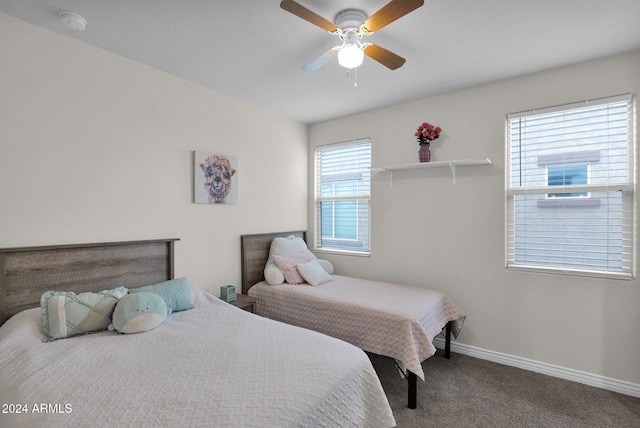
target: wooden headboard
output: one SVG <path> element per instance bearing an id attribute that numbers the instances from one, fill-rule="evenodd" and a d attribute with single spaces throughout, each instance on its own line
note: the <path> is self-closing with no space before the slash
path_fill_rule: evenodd
<path id="1" fill-rule="evenodd" d="M 264 268 L 268 259 L 271 242 L 275 237 L 284 237 L 292 235 L 299 237 L 306 241 L 306 231 L 291 231 L 287 232 L 263 233 L 259 234 L 241 235 L 241 257 L 242 279 L 242 293 L 246 294 L 251 287 L 264 279 Z"/>
<path id="2" fill-rule="evenodd" d="M 10 317 L 23 310 L 39 306 L 42 293 L 49 290 L 56 290 L 77 292 L 96 291 L 124 286 L 132 288 L 160 282 L 174 278 L 174 242 L 179 239 L 152 240 L 44 246 L 0 249 L 0 326 Z"/>

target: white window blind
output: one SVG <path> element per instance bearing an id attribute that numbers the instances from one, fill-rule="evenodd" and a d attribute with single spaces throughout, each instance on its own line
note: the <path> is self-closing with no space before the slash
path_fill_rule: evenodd
<path id="1" fill-rule="evenodd" d="M 315 194 L 316 228 L 316 249 L 369 254 L 370 190 L 371 140 L 365 139 L 346 143 L 335 144 L 316 148 L 316 189 Z"/>
<path id="2" fill-rule="evenodd" d="M 632 95 L 625 95 L 522 113 L 507 115 L 508 176 L 507 185 L 507 268 L 514 269 L 621 278 L 632 278 L 634 273 L 633 147 Z"/>

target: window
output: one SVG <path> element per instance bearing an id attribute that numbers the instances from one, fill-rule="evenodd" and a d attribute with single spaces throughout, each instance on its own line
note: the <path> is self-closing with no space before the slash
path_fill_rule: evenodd
<path id="1" fill-rule="evenodd" d="M 316 249 L 369 254 L 370 187 L 371 142 L 367 139 L 346 143 L 324 146 L 316 148 L 316 168 L 315 172 L 316 188 L 315 195 L 316 237 L 315 241 Z"/>
<path id="2" fill-rule="evenodd" d="M 632 97 L 626 95 L 509 115 L 507 115 L 508 178 L 507 183 L 507 267 L 513 269 L 622 278 L 633 278 L 634 225 Z"/>
<path id="3" fill-rule="evenodd" d="M 559 166 L 548 166 L 547 168 L 548 186 L 565 186 L 575 184 L 588 184 L 588 165 L 580 165 L 566 164 Z M 547 198 L 588 197 L 588 192 L 575 192 L 573 193 L 553 193 L 547 194 Z"/>

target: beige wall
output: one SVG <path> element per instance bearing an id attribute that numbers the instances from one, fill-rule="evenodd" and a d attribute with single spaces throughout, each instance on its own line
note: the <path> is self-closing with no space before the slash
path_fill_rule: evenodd
<path id="1" fill-rule="evenodd" d="M 220 285 L 240 283 L 240 234 L 307 228 L 307 127 L 267 111 L 49 31 L 44 31 L 0 12 L 0 247 L 180 237 L 176 247 L 176 275 L 187 275 L 191 282 L 217 294 Z M 233 206 L 192 204 L 192 150 L 198 150 L 237 156 L 239 161 L 239 203 Z"/>
<path id="2" fill-rule="evenodd" d="M 640 380 L 640 333 L 640 281 L 611 280 L 507 271 L 505 263 L 505 114 L 513 112 L 624 93 L 637 93 L 640 89 L 640 52 L 628 54 L 535 74 L 317 124 L 310 126 L 310 144 L 314 146 L 371 136 L 373 147 L 373 166 L 417 162 L 418 146 L 412 134 L 420 123 L 426 121 L 442 127 L 445 134 L 432 144 L 433 160 L 443 160 L 490 157 L 494 165 L 458 168 L 455 187 L 448 168 L 395 172 L 391 183 L 388 173 L 376 173 L 373 178 L 372 201 L 372 253 L 370 258 L 339 256 L 330 257 L 339 273 L 399 282 L 442 290 L 451 296 L 469 316 L 458 342 L 470 346 L 638 384 Z M 313 227 L 313 204 L 310 200 L 309 224 Z M 311 149 L 308 160 L 313 165 Z"/>

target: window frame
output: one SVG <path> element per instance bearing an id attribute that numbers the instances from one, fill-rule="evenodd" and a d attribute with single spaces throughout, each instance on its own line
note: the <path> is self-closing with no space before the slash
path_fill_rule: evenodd
<path id="1" fill-rule="evenodd" d="M 565 172 L 567 168 L 586 167 L 586 183 L 577 183 L 588 186 L 591 182 L 591 162 L 581 162 L 579 163 L 566 163 L 561 165 L 553 164 L 549 164 L 545 166 L 546 168 L 547 184 L 551 189 L 556 185 L 549 184 L 550 178 L 550 168 L 564 168 Z M 554 192 L 545 194 L 545 199 L 550 200 L 575 199 L 585 199 L 591 197 L 591 192 Z M 566 187 L 568 184 L 565 182 L 558 186 Z"/>
<path id="2" fill-rule="evenodd" d="M 636 242 L 635 234 L 636 220 L 635 193 L 635 112 L 634 97 L 630 94 L 616 96 L 518 113 L 508 114 L 506 120 L 505 226 L 505 265 L 508 270 L 561 274 L 631 280 L 635 277 L 636 264 L 635 260 Z M 558 113 L 575 114 L 586 108 L 602 107 L 617 104 L 626 104 L 626 164 L 626 179 L 603 181 L 592 182 L 592 167 L 594 163 L 600 162 L 601 150 L 592 150 L 538 155 L 537 168 L 545 167 L 546 185 L 526 184 L 531 178 L 522 179 L 522 174 L 528 173 L 531 168 L 535 168 L 529 159 L 527 164 L 521 151 L 525 147 L 521 141 L 517 147 L 512 146 L 511 121 L 529 117 L 533 119 L 549 114 Z M 607 243 L 619 241 L 620 268 L 604 261 L 605 268 L 596 264 L 586 267 L 578 267 L 559 256 L 557 263 L 532 261 L 526 255 L 524 261 L 518 260 L 520 251 L 531 251 L 528 242 L 518 247 L 519 233 L 517 229 L 523 215 L 529 215 L 532 205 L 527 205 L 527 198 L 539 195 L 543 198 L 537 201 L 537 208 L 544 210 L 570 210 L 596 208 L 608 202 L 615 203 L 618 193 L 620 197 L 620 213 L 618 219 L 620 223 L 619 239 L 607 237 Z M 549 167 L 579 165 L 587 165 L 587 184 L 574 184 L 562 186 L 548 186 Z M 560 187 L 559 191 L 552 193 L 578 193 L 587 192 L 587 196 L 547 197 L 553 187 Z M 524 231 L 529 234 L 537 232 L 531 230 L 532 226 L 525 221 Z M 579 250 L 581 259 L 588 260 L 585 250 Z M 570 236 L 570 232 L 563 227 L 563 235 Z M 560 146 L 565 149 L 573 147 L 570 143 Z M 603 156 L 609 155 L 608 148 L 603 150 Z M 609 162 L 606 171 L 613 171 Z M 562 245 L 570 245 L 569 241 L 563 241 Z M 566 126 L 564 118 L 560 128 Z M 525 206 L 518 212 L 521 203 Z M 551 130 L 559 129 L 554 126 Z M 514 156 L 517 152 L 519 159 Z"/>
<path id="3" fill-rule="evenodd" d="M 315 225 L 314 229 L 315 235 L 313 240 L 315 252 L 341 254 L 369 257 L 371 248 L 371 156 L 372 146 L 370 137 L 355 140 L 314 147 L 314 215 Z M 355 173 L 342 170 L 330 175 L 345 177 L 343 181 L 364 179 L 369 184 L 364 186 L 364 191 L 361 185 L 356 184 L 356 194 L 326 196 L 321 194 L 323 184 L 340 181 L 335 179 L 323 182 L 320 173 L 321 163 L 320 158 L 322 151 L 331 150 L 353 146 L 368 146 L 366 154 L 368 161 L 367 165 Z M 325 202 L 356 202 L 356 211 L 362 210 L 361 204 L 366 203 L 366 215 L 356 214 L 357 223 L 355 227 L 357 233 L 366 232 L 366 236 L 358 236 L 354 239 L 344 238 L 334 236 L 323 238 L 322 233 L 323 227 L 322 205 Z M 357 249 L 359 242 L 364 242 L 365 250 Z M 335 215 L 336 211 L 335 205 L 331 212 Z M 332 228 L 335 232 L 335 221 L 333 221 Z"/>

